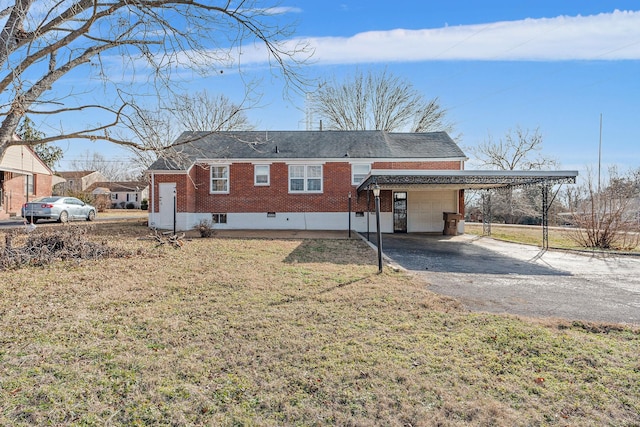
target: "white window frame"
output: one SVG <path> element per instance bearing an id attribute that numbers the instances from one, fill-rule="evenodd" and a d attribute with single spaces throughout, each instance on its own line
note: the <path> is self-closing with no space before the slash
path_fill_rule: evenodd
<path id="1" fill-rule="evenodd" d="M 228 194 L 230 187 L 230 165 L 224 165 L 216 164 L 214 165 L 210 165 L 210 194 Z M 214 181 L 221 181 L 226 183 L 224 190 L 214 190 Z M 221 168 L 226 169 L 226 171 L 223 177 L 214 177 L 214 170 Z"/>
<path id="2" fill-rule="evenodd" d="M 35 182 L 34 184 L 35 179 L 35 175 L 25 175 L 24 187 L 24 191 L 26 195 L 33 195 L 35 190 Z"/>
<path id="3" fill-rule="evenodd" d="M 270 184 L 270 165 L 268 164 L 254 164 L 254 185 L 257 186 L 269 186 Z M 258 182 L 258 177 L 260 176 L 264 176 L 266 175 L 266 182 Z M 266 168 L 266 173 L 263 171 L 260 173 L 258 173 L 260 169 L 264 169 L 262 168 Z"/>
<path id="4" fill-rule="evenodd" d="M 212 223 L 215 224 L 227 224 L 227 213 L 212 213 Z"/>
<path id="5" fill-rule="evenodd" d="M 295 193 L 299 194 L 304 193 L 311 193 L 318 194 L 323 192 L 323 164 L 290 164 L 288 167 L 288 181 L 289 193 Z M 292 189 L 292 180 L 303 180 L 303 189 Z M 309 190 L 309 182 L 312 180 L 319 180 L 320 187 L 319 189 Z M 313 176 L 310 172 L 310 168 L 319 168 L 320 172 L 319 176 Z M 302 174 L 292 176 L 292 172 L 296 168 L 302 168 Z"/>
<path id="6" fill-rule="evenodd" d="M 371 170 L 371 166 L 373 166 L 369 163 L 352 163 L 351 166 L 351 179 L 352 185 L 359 185 L 370 172 Z M 367 171 L 363 175 L 362 171 L 357 171 L 355 170 L 359 167 L 367 167 Z M 356 177 L 360 177 L 360 179 L 356 181 Z"/>

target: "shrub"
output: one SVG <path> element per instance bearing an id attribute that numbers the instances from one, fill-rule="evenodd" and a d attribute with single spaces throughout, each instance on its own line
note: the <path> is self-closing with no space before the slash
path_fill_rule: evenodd
<path id="1" fill-rule="evenodd" d="M 81 191 L 68 191 L 68 196 L 77 198 L 85 203 L 94 205 L 93 204 L 95 203 L 95 199 L 94 195 L 89 192 Z"/>
<path id="2" fill-rule="evenodd" d="M 93 204 L 99 212 L 103 212 L 111 207 L 111 202 L 109 196 L 104 194 L 100 194 L 95 196 L 95 199 Z"/>
<path id="3" fill-rule="evenodd" d="M 143 210 L 148 210 L 148 200 L 146 198 L 141 201 L 140 209 Z"/>
<path id="4" fill-rule="evenodd" d="M 199 232 L 201 237 L 206 238 L 212 237 L 214 233 L 213 225 L 211 221 L 212 220 L 203 219 L 193 228 Z"/>
<path id="5" fill-rule="evenodd" d="M 131 202 L 130 202 L 126 204 L 126 209 L 133 209 L 135 208 L 135 204 Z"/>

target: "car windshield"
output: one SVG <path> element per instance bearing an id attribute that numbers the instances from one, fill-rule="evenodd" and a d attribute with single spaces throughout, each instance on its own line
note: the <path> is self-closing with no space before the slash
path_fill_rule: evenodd
<path id="1" fill-rule="evenodd" d="M 32 202 L 52 203 L 53 203 L 59 200 L 61 198 L 59 197 L 42 197 L 44 198 L 37 199 Z"/>

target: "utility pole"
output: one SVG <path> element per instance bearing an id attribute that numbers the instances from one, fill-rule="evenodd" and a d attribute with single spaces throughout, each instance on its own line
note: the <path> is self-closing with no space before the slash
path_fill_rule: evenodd
<path id="1" fill-rule="evenodd" d="M 600 115 L 600 128 L 599 145 L 598 166 L 598 183 L 597 188 L 598 194 L 600 194 L 601 188 L 601 166 L 602 144 L 602 112 Z"/>

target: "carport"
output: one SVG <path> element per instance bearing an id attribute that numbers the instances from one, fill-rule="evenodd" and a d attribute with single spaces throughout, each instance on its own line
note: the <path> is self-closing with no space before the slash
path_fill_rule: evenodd
<path id="1" fill-rule="evenodd" d="M 458 192 L 458 214 L 464 215 L 464 190 L 470 189 L 477 190 L 487 190 L 483 195 L 483 233 L 490 236 L 491 206 L 491 190 L 536 186 L 540 188 L 542 199 L 541 211 L 542 215 L 543 247 L 548 249 L 548 214 L 550 205 L 558 191 L 552 192 L 553 187 L 557 185 L 575 183 L 578 171 L 502 171 L 468 170 L 417 170 L 373 169 L 357 187 L 357 194 L 366 193 L 367 201 L 373 198 L 371 194 L 374 187 L 393 192 L 421 191 L 449 190 Z"/>

